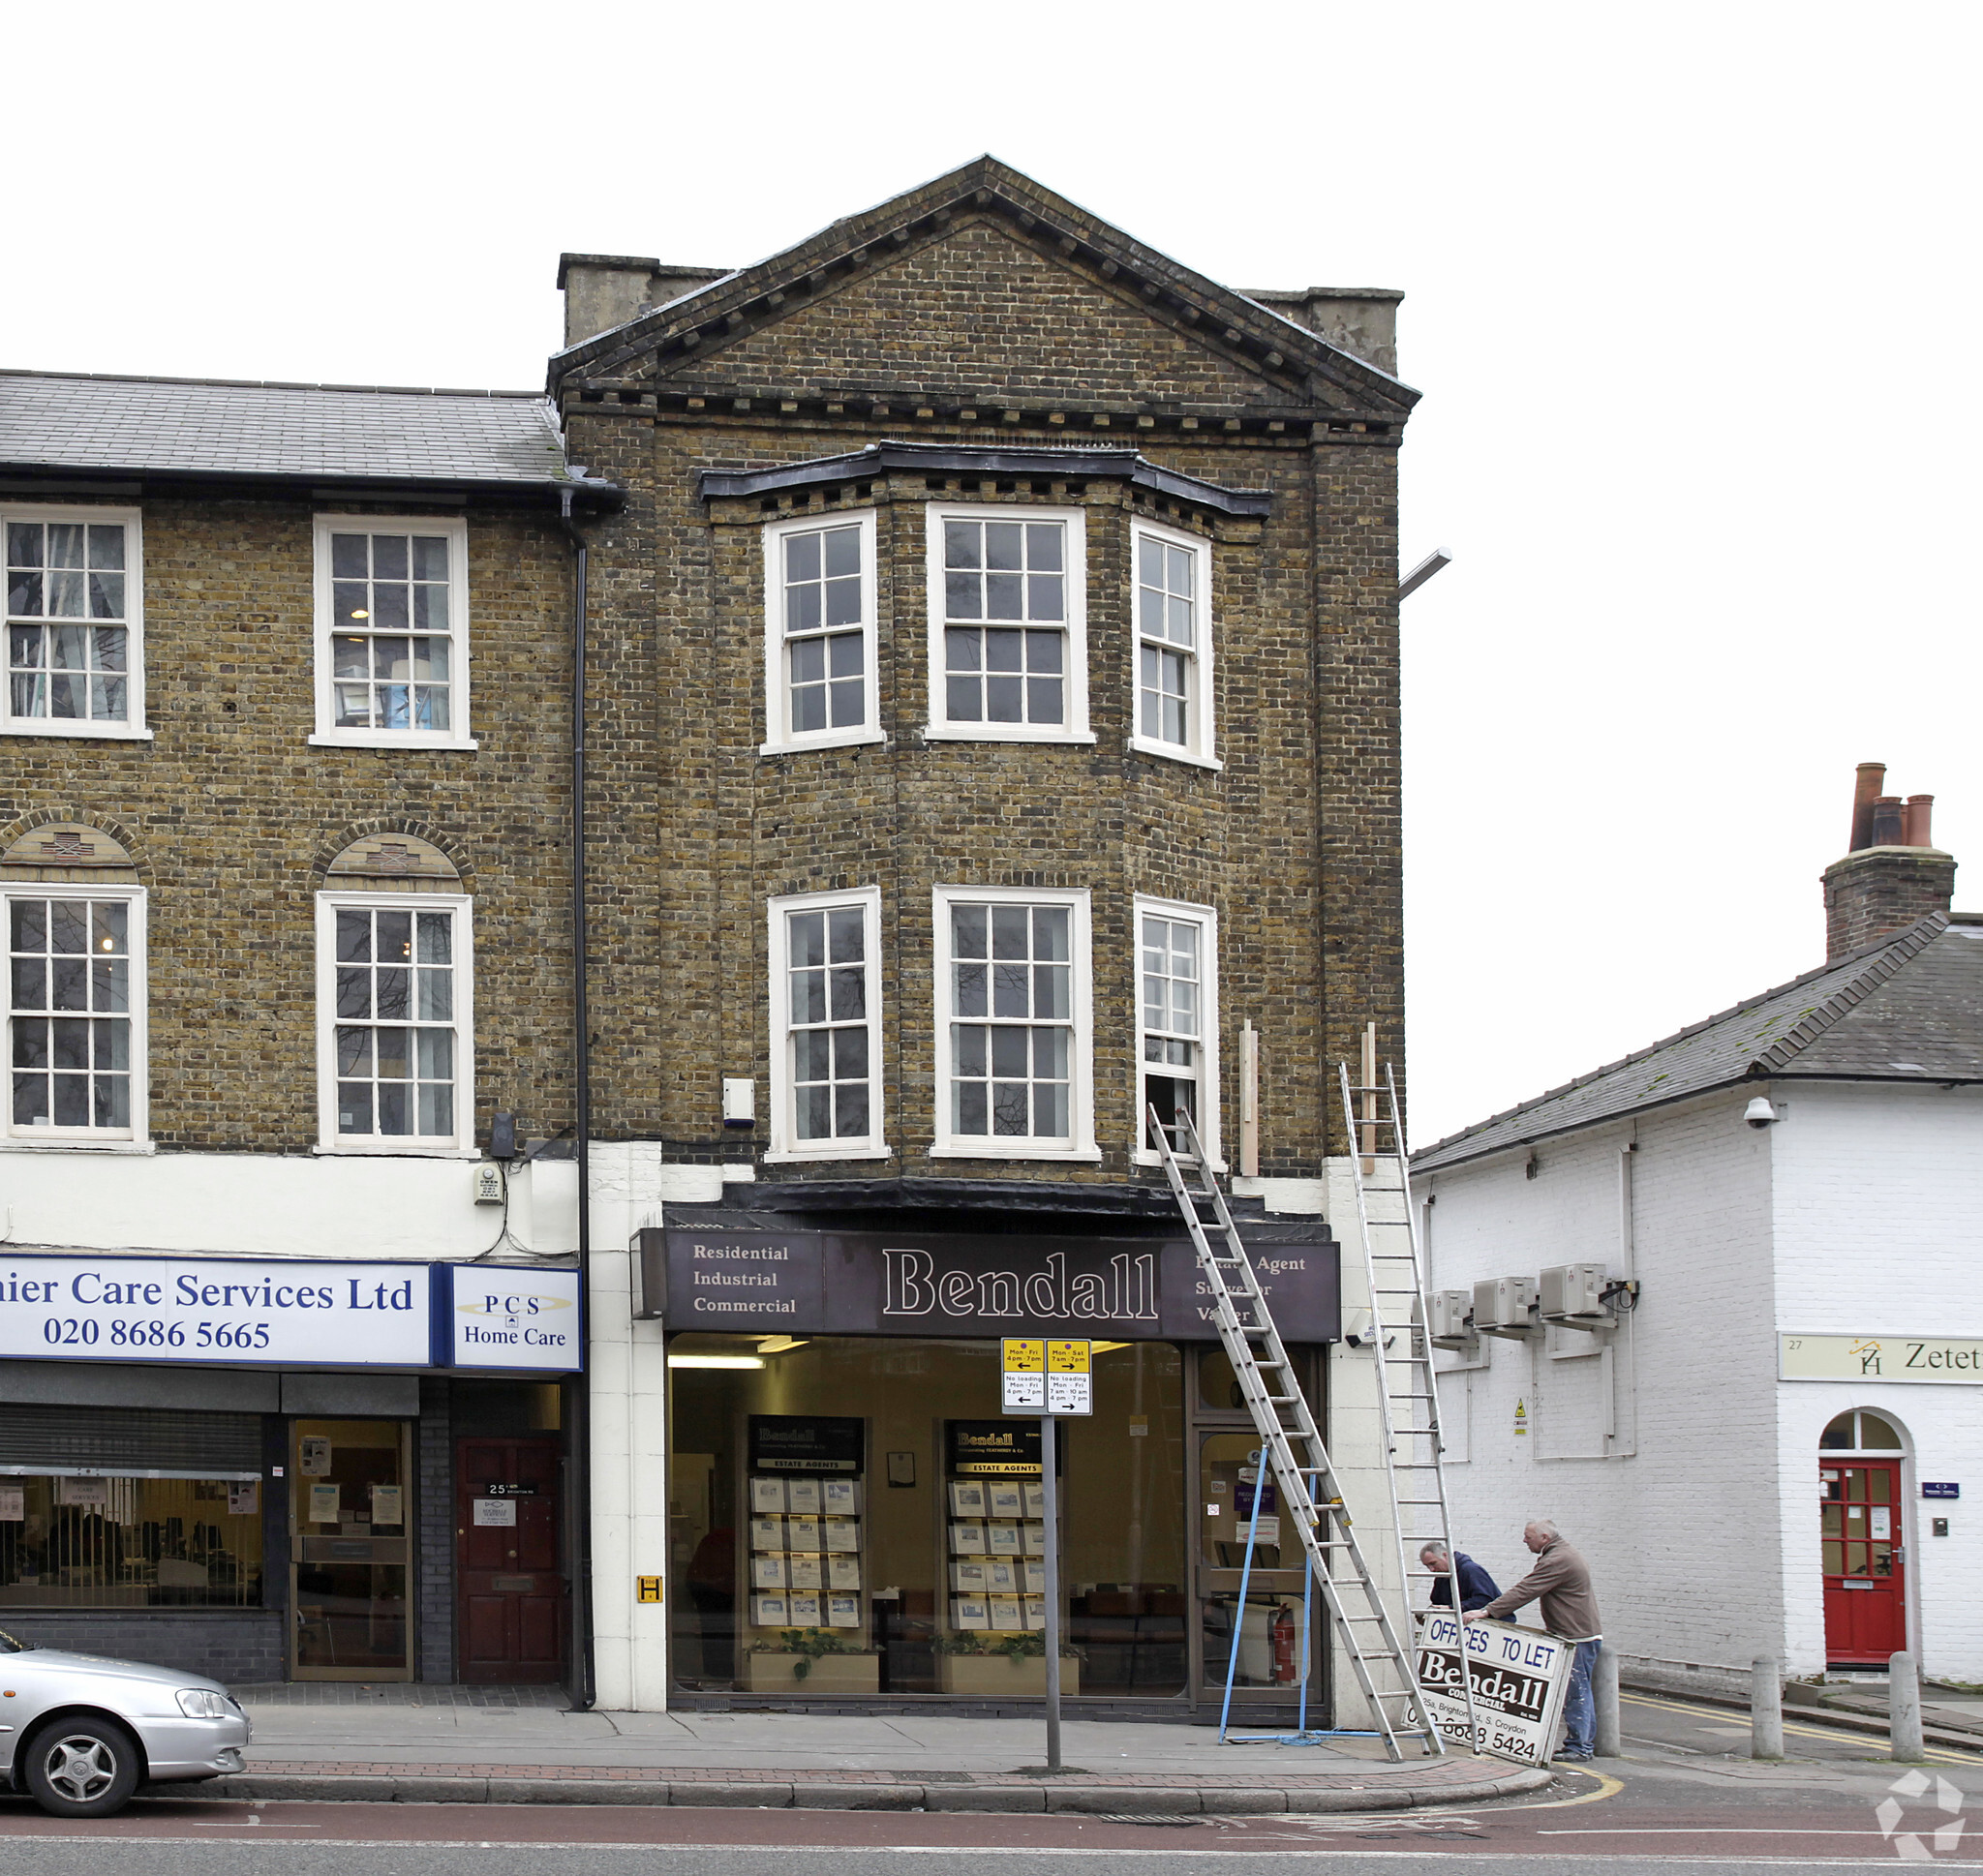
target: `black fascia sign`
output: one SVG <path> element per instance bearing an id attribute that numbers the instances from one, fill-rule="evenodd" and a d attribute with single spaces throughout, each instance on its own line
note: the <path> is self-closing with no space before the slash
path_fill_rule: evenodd
<path id="1" fill-rule="evenodd" d="M 1035 1335 L 1114 1340 L 1216 1340 L 1212 1301 L 1189 1240 L 1083 1238 L 1026 1234 L 831 1233 L 670 1227 L 640 1232 L 642 1314 L 677 1331 L 906 1336 L 968 1340 Z M 1326 1343 L 1340 1337 L 1339 1250 L 1319 1231 L 1312 1243 L 1249 1245 L 1249 1253 L 1281 1335 L 1290 1344 Z"/>

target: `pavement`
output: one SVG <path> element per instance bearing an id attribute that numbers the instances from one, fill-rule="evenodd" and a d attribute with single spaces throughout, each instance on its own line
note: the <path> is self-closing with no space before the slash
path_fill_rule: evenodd
<path id="1" fill-rule="evenodd" d="M 1337 1739 L 1319 1743 L 1218 1743 L 1214 1727 L 1070 1719 L 1063 1728 L 1065 1770 L 1046 1772 L 1043 1720 L 881 1714 L 566 1711 L 548 1689 L 541 1704 L 486 1690 L 413 1685 L 298 1703 L 290 1689 L 235 1688 L 255 1726 L 246 1773 L 201 1784 L 198 1796 L 219 1800 L 793 1807 L 854 1810 L 1229 1816 L 1406 1809 L 1504 1799 L 1548 1783 L 1547 1771 L 1455 1753 L 1391 1764 L 1374 1739 Z"/>
<path id="2" fill-rule="evenodd" d="M 1888 1720 L 1888 1679 L 1882 1674 L 1829 1679 L 1819 1683 L 1792 1683 L 1785 1691 L 1785 1711 L 1816 1709 L 1848 1724 L 1875 1722 L 1883 1730 Z M 1930 1739 L 1940 1735 L 1951 1742 L 1983 1739 L 1983 1697 L 1945 1683 L 1925 1682 L 1921 1690 L 1922 1721 Z"/>

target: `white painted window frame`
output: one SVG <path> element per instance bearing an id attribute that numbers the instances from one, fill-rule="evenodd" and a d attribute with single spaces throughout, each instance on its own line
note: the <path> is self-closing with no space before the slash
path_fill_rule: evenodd
<path id="1" fill-rule="evenodd" d="M 0 1109 L 0 1151 L 69 1151 L 151 1154 L 154 1149 L 148 1134 L 148 890 L 140 885 L 40 882 L 15 879 L 0 884 L 0 916 L 8 920 L 11 945 L 11 901 L 15 898 L 123 900 L 131 909 L 128 923 L 131 969 L 130 1002 L 131 1126 L 128 1130 L 67 1129 L 15 1126 L 13 1120 L 11 1067 L 5 1089 L 6 1106 Z M 8 1064 L 13 1060 L 11 1014 L 1 1026 Z M 13 986 L 8 986 L 10 1012 Z"/>
<path id="2" fill-rule="evenodd" d="M 1158 1153 L 1141 1144 L 1145 1137 L 1145 1036 L 1141 959 L 1143 920 L 1146 914 L 1198 925 L 1200 932 L 1200 1050 L 1198 1132 L 1212 1170 L 1225 1173 L 1220 1125 L 1220 1069 L 1218 985 L 1218 916 L 1214 907 L 1138 894 L 1132 900 L 1132 970 L 1135 1015 L 1135 1116 L 1133 1160 L 1139 1165 L 1153 1166 L 1162 1164 Z"/>
<path id="3" fill-rule="evenodd" d="M 808 750 L 886 743 L 887 736 L 880 724 L 878 690 L 879 634 L 877 511 L 871 508 L 809 512 L 765 524 L 762 530 L 765 631 L 765 739 L 758 751 L 766 756 Z M 801 733 L 791 730 L 790 695 L 785 670 L 783 543 L 788 536 L 852 524 L 859 528 L 863 598 L 864 718 L 862 725 Z"/>
<path id="4" fill-rule="evenodd" d="M 1097 739 L 1090 727 L 1087 666 L 1085 509 L 1081 506 L 970 501 L 930 501 L 925 507 L 929 705 L 925 740 L 1093 745 Z M 1065 722 L 1059 726 L 948 721 L 944 631 L 946 620 L 943 523 L 951 519 L 974 521 L 1060 522 L 1066 527 L 1065 574 Z"/>
<path id="5" fill-rule="evenodd" d="M 117 723 L 13 715 L 11 685 L 0 672 L 0 735 L 111 741 L 150 741 L 156 733 L 145 722 L 144 607 L 142 511 L 138 507 L 63 505 L 16 501 L 0 503 L 0 550 L 4 550 L 5 522 L 121 524 L 125 529 L 127 665 L 127 719 Z M 0 660 L 11 654 L 1 646 Z"/>
<path id="6" fill-rule="evenodd" d="M 351 514 L 323 511 L 313 517 L 316 726 L 307 742 L 320 746 L 378 748 L 423 748 L 473 752 L 480 746 L 472 734 L 472 707 L 468 527 L 465 517 Z M 450 714 L 454 727 L 445 732 L 337 727 L 330 640 L 334 631 L 330 536 L 350 532 L 418 535 L 449 541 Z"/>
<path id="7" fill-rule="evenodd" d="M 882 1042 L 881 901 L 879 885 L 844 891 L 776 896 L 767 901 L 769 975 L 769 1035 L 771 1069 L 771 1130 L 767 1163 L 886 1159 L 891 1153 L 885 1137 Z M 869 1077 L 870 1130 L 866 1136 L 803 1142 L 797 1135 L 791 1042 L 788 917 L 794 913 L 840 909 L 857 906 L 863 911 L 868 989 Z"/>
<path id="8" fill-rule="evenodd" d="M 1128 576 L 1131 620 L 1129 746 L 1137 752 L 1220 772 L 1225 767 L 1216 754 L 1214 666 L 1213 560 L 1210 543 L 1203 537 L 1139 518 L 1132 521 Z M 1145 536 L 1193 554 L 1197 571 L 1194 585 L 1196 640 L 1191 655 L 1191 677 L 1187 693 L 1188 741 L 1180 745 L 1142 734 L 1141 654 L 1143 647 L 1140 549 Z M 1175 651 L 1176 647 L 1159 639 L 1165 649 Z"/>
<path id="9" fill-rule="evenodd" d="M 1006 888 L 937 885 L 932 890 L 934 985 L 934 1083 L 933 1141 L 930 1157 L 1092 1164 L 1102 1159 L 1094 1135 L 1093 1069 L 1093 1012 L 1090 894 L 1087 889 Z M 1069 1105 L 1072 1138 L 1065 1147 L 1012 1136 L 958 1135 L 951 1132 L 951 1025 L 961 1018 L 954 1015 L 950 912 L 958 904 L 1053 905 L 1070 907 L 1072 1026 Z"/>
<path id="10" fill-rule="evenodd" d="M 315 923 L 319 1132 L 315 1154 L 340 1157 L 480 1158 L 473 1136 L 475 1111 L 473 899 L 469 894 L 328 890 L 316 894 Z M 347 909 L 428 912 L 446 909 L 454 914 L 456 1074 L 455 1133 L 449 1139 L 413 1135 L 351 1138 L 338 1133 L 335 984 L 336 912 Z"/>

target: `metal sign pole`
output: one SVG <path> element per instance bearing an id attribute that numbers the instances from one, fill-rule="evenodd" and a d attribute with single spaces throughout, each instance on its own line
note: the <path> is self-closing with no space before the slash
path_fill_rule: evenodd
<path id="1" fill-rule="evenodd" d="M 1043 1490 L 1045 1570 L 1045 1609 L 1047 1768 L 1052 1774 L 1062 1770 L 1058 1517 L 1055 1459 L 1056 1433 L 1054 1417 L 1049 1412 L 1040 1419 Z"/>
<path id="2" fill-rule="evenodd" d="M 1001 1408 L 1004 1412 L 1039 1415 L 1041 1445 L 1045 1672 L 1048 1773 L 1063 1770 L 1061 1743 L 1061 1636 L 1055 1415 L 1093 1413 L 1093 1349 L 1088 1340 L 1007 1338 L 1002 1343 Z"/>

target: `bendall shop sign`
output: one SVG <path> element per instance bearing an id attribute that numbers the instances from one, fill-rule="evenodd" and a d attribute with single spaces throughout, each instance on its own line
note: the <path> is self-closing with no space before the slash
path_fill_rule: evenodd
<path id="1" fill-rule="evenodd" d="M 1212 1305 L 1190 1242 L 1005 1235 L 669 1229 L 640 1232 L 641 1316 L 664 1318 L 671 1328 L 722 1332 L 894 1335 L 973 1339 L 1023 1334 L 1197 1341 L 1213 1339 Z M 1340 1335 L 1339 1249 L 1321 1237 L 1311 1243 L 1248 1246 L 1280 1333 L 1291 1343 L 1333 1342 Z"/>

